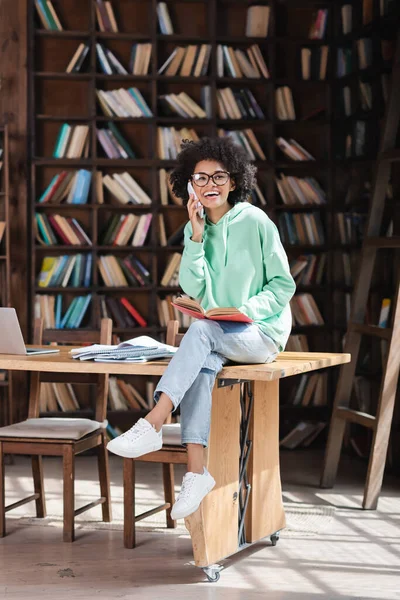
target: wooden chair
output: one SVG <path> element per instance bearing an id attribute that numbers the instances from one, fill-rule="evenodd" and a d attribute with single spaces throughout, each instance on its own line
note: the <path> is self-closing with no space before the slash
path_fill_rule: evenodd
<path id="1" fill-rule="evenodd" d="M 5 513 L 35 499 L 37 517 L 42 518 L 46 516 L 45 498 L 43 480 L 42 456 L 63 456 L 63 519 L 63 541 L 68 542 L 74 541 L 74 517 L 101 503 L 103 521 L 111 522 L 111 507 L 108 456 L 106 445 L 107 440 L 104 425 L 106 414 L 108 390 L 108 375 L 82 375 L 66 373 L 31 373 L 30 385 L 29 406 L 27 420 L 0 429 L 0 538 L 6 535 L 5 520 Z M 46 381 L 76 383 L 93 383 L 97 385 L 95 420 L 74 418 L 39 418 L 40 383 Z M 32 455 L 34 494 L 5 507 L 5 491 L 4 454 Z M 74 493 L 75 467 L 75 455 L 94 448 L 97 454 L 101 498 L 75 510 Z M 100 331 L 53 331 L 45 337 L 43 333 L 43 320 L 38 318 L 35 322 L 34 337 L 34 345 L 40 345 L 47 341 L 55 342 L 59 344 L 72 344 L 93 343 L 110 344 L 112 335 L 112 320 L 102 318 Z"/>
<path id="2" fill-rule="evenodd" d="M 124 544 L 126 548 L 134 548 L 136 544 L 136 535 L 135 526 L 136 522 L 163 510 L 166 511 L 167 528 L 176 528 L 176 522 L 170 516 L 171 508 L 175 501 L 174 484 L 174 464 L 187 464 L 187 449 L 181 445 L 181 435 L 180 424 L 171 424 L 171 415 L 163 429 L 163 446 L 161 450 L 147 454 L 137 459 L 124 458 L 123 476 L 124 482 Z M 151 510 L 135 515 L 135 460 L 140 461 L 158 463 L 162 464 L 164 495 L 165 503 Z M 184 334 L 179 334 L 179 321 L 168 321 L 166 343 L 173 346 L 179 346 Z"/>

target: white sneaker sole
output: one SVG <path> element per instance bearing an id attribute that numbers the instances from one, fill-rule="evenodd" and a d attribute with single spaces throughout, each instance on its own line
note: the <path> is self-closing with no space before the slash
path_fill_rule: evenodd
<path id="1" fill-rule="evenodd" d="M 137 458 L 146 454 L 156 451 L 160 450 L 162 447 L 162 442 L 154 442 L 143 445 L 139 448 L 130 450 L 131 449 L 124 448 L 114 447 L 113 440 L 111 440 L 107 445 L 107 449 L 111 452 L 119 456 L 126 458 Z"/>
<path id="2" fill-rule="evenodd" d="M 171 509 L 171 518 L 174 520 L 183 519 L 181 518 L 186 518 L 192 514 L 197 511 L 201 503 L 208 494 L 214 488 L 216 483 L 214 479 L 212 484 L 209 485 L 206 491 L 200 501 L 195 505 L 191 507 L 177 515 Z"/>

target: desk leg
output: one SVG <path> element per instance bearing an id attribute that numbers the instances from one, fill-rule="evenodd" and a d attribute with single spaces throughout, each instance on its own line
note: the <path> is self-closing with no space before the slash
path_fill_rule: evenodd
<path id="1" fill-rule="evenodd" d="M 246 518 L 246 542 L 251 543 L 270 535 L 285 527 L 286 523 L 282 500 L 279 459 L 279 380 L 268 382 L 257 381 L 252 384 L 254 399 L 254 404 L 251 417 L 249 437 L 252 441 L 252 450 L 250 454 L 247 472 L 251 490 Z"/>
<path id="2" fill-rule="evenodd" d="M 213 395 L 210 437 L 206 460 L 206 466 L 216 481 L 216 485 L 203 501 L 199 509 L 192 515 L 184 520 L 192 540 L 194 558 L 196 566 L 204 567 L 212 564 L 237 551 L 238 547 L 238 507 L 239 461 L 240 454 L 239 433 L 241 412 L 240 407 L 240 385 L 220 388 L 214 387 Z"/>

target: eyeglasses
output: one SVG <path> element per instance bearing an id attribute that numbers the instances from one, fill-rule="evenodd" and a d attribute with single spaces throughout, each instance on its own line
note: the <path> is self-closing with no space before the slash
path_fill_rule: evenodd
<path id="1" fill-rule="evenodd" d="M 191 176 L 192 180 L 197 186 L 202 187 L 206 186 L 209 182 L 211 178 L 215 185 L 220 186 L 225 185 L 228 181 L 230 177 L 230 173 L 226 171 L 218 171 L 210 175 L 201 172 L 199 173 L 195 173 Z"/>

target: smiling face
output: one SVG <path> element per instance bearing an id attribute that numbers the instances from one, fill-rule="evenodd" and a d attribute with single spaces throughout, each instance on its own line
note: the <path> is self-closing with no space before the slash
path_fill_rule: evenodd
<path id="1" fill-rule="evenodd" d="M 230 177 L 226 175 L 226 168 L 219 162 L 211 160 L 204 160 L 197 163 L 193 172 L 192 181 L 195 192 L 204 207 L 212 210 L 226 205 L 229 194 L 235 187 L 234 183 Z M 207 177 L 201 179 L 201 174 L 209 175 L 213 175 L 217 183 L 215 183 L 211 177 L 205 186 L 200 185 L 203 180 L 206 181 Z M 225 182 L 222 186 L 219 183 Z"/>

